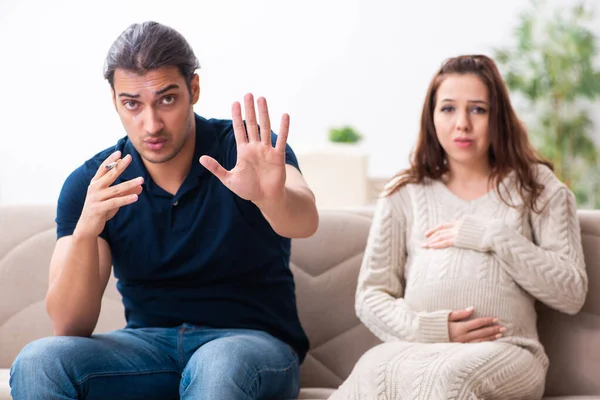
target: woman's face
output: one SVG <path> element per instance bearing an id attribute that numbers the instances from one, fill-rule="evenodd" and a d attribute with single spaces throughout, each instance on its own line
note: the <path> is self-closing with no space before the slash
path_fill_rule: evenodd
<path id="1" fill-rule="evenodd" d="M 473 74 L 448 74 L 437 89 L 435 109 L 433 119 L 437 137 L 439 142 L 446 153 L 450 169 L 457 165 L 462 165 L 472 167 L 489 167 L 489 159 L 488 152 L 490 141 L 488 130 L 489 110 L 489 94 L 486 86 L 479 77 Z"/>

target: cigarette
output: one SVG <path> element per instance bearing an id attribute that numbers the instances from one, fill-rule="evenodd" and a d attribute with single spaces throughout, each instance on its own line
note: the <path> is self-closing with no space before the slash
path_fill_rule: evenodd
<path id="1" fill-rule="evenodd" d="M 112 162 L 106 165 L 105 167 L 107 170 L 111 170 L 112 169 L 117 165 L 118 161 L 114 161 L 116 162 Z"/>

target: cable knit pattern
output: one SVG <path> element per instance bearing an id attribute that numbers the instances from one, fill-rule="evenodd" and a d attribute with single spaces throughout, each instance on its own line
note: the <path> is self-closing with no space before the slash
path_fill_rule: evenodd
<path id="1" fill-rule="evenodd" d="M 588 286 L 574 196 L 546 166 L 539 166 L 537 180 L 545 185 L 536 211 L 528 210 L 519 198 L 512 173 L 501 184 L 501 197 L 512 201 L 513 207 L 506 205 L 495 190 L 477 199 L 468 201 L 458 198 L 440 181 L 428 181 L 420 185 L 408 185 L 378 202 L 358 281 L 355 310 L 362 322 L 384 342 L 363 355 L 348 378 L 331 398 L 337 400 L 382 399 L 541 399 L 549 360 L 538 340 L 534 302 L 538 300 L 555 309 L 570 314 L 578 313 L 584 302 Z M 502 338 L 492 342 L 466 344 L 450 342 L 448 332 L 448 313 L 470 306 L 476 308 L 472 318 L 494 316 L 507 330 Z M 458 231 L 454 246 L 443 249 L 424 249 L 425 232 L 441 223 L 459 220 Z"/>

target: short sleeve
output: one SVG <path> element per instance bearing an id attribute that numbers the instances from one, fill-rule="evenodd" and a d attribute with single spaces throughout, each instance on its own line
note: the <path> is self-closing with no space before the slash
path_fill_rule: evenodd
<path id="1" fill-rule="evenodd" d="M 293 150 L 289 144 L 290 143 L 286 143 L 285 153 L 286 163 L 293 166 L 301 172 L 297 158 Z M 271 140 L 274 147 L 278 139 L 278 135 L 273 132 L 271 132 Z"/>

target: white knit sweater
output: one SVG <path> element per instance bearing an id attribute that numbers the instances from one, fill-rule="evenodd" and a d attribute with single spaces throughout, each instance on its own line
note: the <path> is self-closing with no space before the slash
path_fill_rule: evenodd
<path id="1" fill-rule="evenodd" d="M 505 179 L 501 188 L 503 197 L 517 206 L 507 206 L 494 190 L 471 202 L 458 198 L 440 180 L 418 185 L 407 185 L 392 195 L 379 200 L 359 277 L 356 298 L 356 311 L 362 322 L 385 343 L 365 354 L 333 399 L 366 399 L 539 398 L 542 394 L 548 360 L 538 339 L 534 303 L 536 299 L 555 309 L 571 314 L 578 312 L 586 297 L 587 283 L 574 196 L 546 166 L 539 166 L 537 180 L 546 186 L 538 202 L 539 212 L 527 211 L 518 195 L 513 173 Z M 449 343 L 448 316 L 451 311 L 469 307 L 475 307 L 474 317 L 496 317 L 507 330 L 502 339 L 482 344 L 465 344 Z M 460 221 L 455 246 L 444 249 L 424 249 L 425 232 L 441 223 L 454 220 Z"/>

